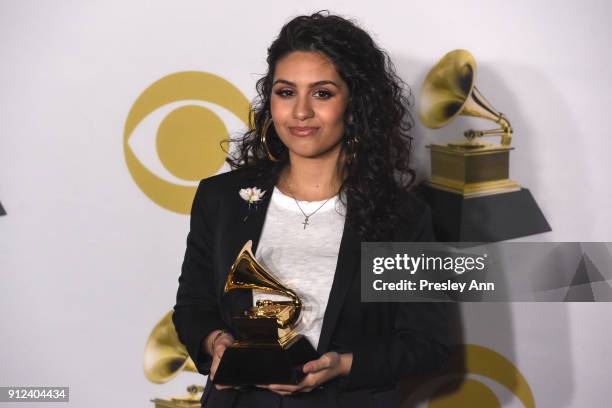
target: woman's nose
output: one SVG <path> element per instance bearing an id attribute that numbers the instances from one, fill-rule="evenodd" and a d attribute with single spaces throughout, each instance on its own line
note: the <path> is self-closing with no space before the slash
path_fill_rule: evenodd
<path id="1" fill-rule="evenodd" d="M 299 120 L 304 120 L 312 117 L 314 113 L 311 106 L 310 102 L 307 97 L 301 97 L 297 98 L 293 113 L 295 118 Z"/>

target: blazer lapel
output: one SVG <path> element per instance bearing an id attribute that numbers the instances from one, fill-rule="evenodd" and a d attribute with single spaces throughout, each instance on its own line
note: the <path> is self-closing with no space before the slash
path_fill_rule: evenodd
<path id="1" fill-rule="evenodd" d="M 252 240 L 252 250 L 255 254 L 261 235 L 266 215 L 274 188 L 276 181 L 276 176 L 258 178 L 250 177 L 246 177 L 241 181 L 243 185 L 237 186 L 236 196 L 238 204 L 238 208 L 236 212 L 236 217 L 232 219 L 229 230 L 232 231 L 229 235 L 228 249 L 229 265 L 231 265 L 244 245 L 248 240 Z M 229 305 L 230 314 L 228 318 L 242 313 L 253 305 L 252 290 L 234 290 L 222 295 L 222 299 Z M 266 192 L 263 198 L 257 205 L 251 204 L 250 209 L 247 202 L 238 196 L 238 190 L 243 188 L 256 187 Z M 229 272 L 229 267 L 225 274 L 225 278 Z"/>
<path id="2" fill-rule="evenodd" d="M 348 225 L 345 221 L 334 278 L 329 296 L 329 298 L 324 317 L 317 350 L 318 354 L 323 354 L 328 350 L 333 332 L 338 320 L 341 309 L 359 266 L 360 258 L 360 238 Z"/>

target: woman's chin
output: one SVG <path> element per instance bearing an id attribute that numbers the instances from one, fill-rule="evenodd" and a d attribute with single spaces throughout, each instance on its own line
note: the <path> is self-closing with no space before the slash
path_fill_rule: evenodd
<path id="1" fill-rule="evenodd" d="M 292 151 L 292 156 L 296 158 L 305 159 L 323 159 L 328 158 L 332 156 L 331 151 L 327 150 L 311 150 L 307 151 Z"/>
<path id="2" fill-rule="evenodd" d="M 334 157 L 338 156 L 340 149 L 337 149 L 338 145 L 332 146 L 293 146 L 289 148 L 291 155 L 297 158 L 314 159 L 322 159 L 327 158 Z"/>

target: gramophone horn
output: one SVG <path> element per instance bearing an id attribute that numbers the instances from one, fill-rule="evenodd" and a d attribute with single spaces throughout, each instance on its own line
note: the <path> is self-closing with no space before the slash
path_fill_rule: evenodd
<path id="1" fill-rule="evenodd" d="M 153 329 L 149 337 L 145 347 L 144 360 L 144 372 L 147 379 L 154 383 L 164 383 L 172 379 L 181 371 L 188 371 L 197 372 L 195 365 L 189 356 L 186 349 L 180 342 L 171 318 L 173 311 L 169 311 Z"/>
<path id="2" fill-rule="evenodd" d="M 499 124 L 502 128 L 482 131 L 469 130 L 464 133 L 469 140 L 484 136 L 502 136 L 502 145 L 510 145 L 512 133 L 512 128 L 506 117 L 494 108 L 486 99 L 475 86 L 475 80 L 477 67 L 474 57 L 466 50 L 455 50 L 446 54 L 431 70 L 424 81 L 419 102 L 419 117 L 423 124 L 430 128 L 439 128 L 444 126 L 456 117 L 460 115 L 476 117 L 490 120 Z"/>

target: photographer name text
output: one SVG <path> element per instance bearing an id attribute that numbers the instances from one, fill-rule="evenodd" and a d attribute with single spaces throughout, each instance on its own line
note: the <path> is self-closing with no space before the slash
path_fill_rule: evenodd
<path id="1" fill-rule="evenodd" d="M 468 282 L 456 282 L 449 279 L 445 282 L 434 282 L 424 279 L 420 279 L 418 282 L 404 279 L 396 282 L 385 282 L 379 279 L 373 281 L 373 290 L 380 291 L 458 291 L 462 293 L 465 291 L 495 291 L 495 284 L 492 282 L 480 282 L 476 280 L 471 280 L 468 286 Z"/>

